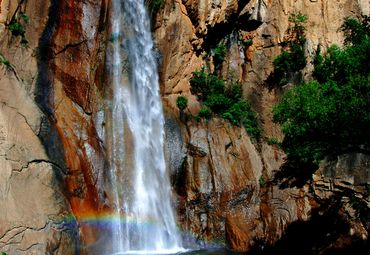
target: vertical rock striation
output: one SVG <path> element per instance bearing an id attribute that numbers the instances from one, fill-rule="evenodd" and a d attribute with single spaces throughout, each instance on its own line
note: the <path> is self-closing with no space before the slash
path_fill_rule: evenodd
<path id="1" fill-rule="evenodd" d="M 279 127 L 272 122 L 271 109 L 283 91 L 269 89 L 264 84 L 272 70 L 272 59 L 281 52 L 281 43 L 286 35 L 289 13 L 300 12 L 308 16 L 306 54 L 310 58 L 319 44 L 325 48 L 332 43 L 341 44 L 343 37 L 336 31 L 346 16 L 369 15 L 369 1 L 329 0 L 280 1 L 262 0 L 166 0 L 154 18 L 153 29 L 159 54 L 161 91 L 166 115 L 168 165 L 172 172 L 174 189 L 178 196 L 179 221 L 184 230 L 192 232 L 197 238 L 216 241 L 233 249 L 245 251 L 270 246 L 283 247 L 285 241 L 295 235 L 296 225 L 310 233 L 310 223 L 320 224 L 333 232 L 315 232 L 314 236 L 325 238 L 329 233 L 330 248 L 340 248 L 354 240 L 367 240 L 369 223 L 358 220 L 358 204 L 370 203 L 365 184 L 369 184 L 368 156 L 361 154 L 342 155 L 334 161 L 324 163 L 309 182 L 295 183 L 278 171 L 284 162 L 284 154 L 274 145 L 252 142 L 246 131 L 218 118 L 199 122 L 184 118 L 180 120 L 176 100 L 179 95 L 188 97 L 188 106 L 185 111 L 188 116 L 197 114 L 201 106 L 196 96 L 191 94 L 189 81 L 193 72 L 206 65 L 211 71 L 216 68 L 212 64 L 215 48 L 221 43 L 226 46 L 227 53 L 220 67 L 220 78 L 242 84 L 244 98 L 249 99 L 257 112 L 266 137 L 283 138 Z M 76 1 L 0 0 L 0 233 L 0 252 L 11 254 L 76 254 L 82 250 L 88 253 L 96 249 L 102 231 L 98 231 L 85 219 L 95 219 L 109 210 L 109 196 L 104 189 L 104 170 L 107 166 L 105 136 L 105 125 L 110 123 L 105 100 L 112 95 L 105 76 L 105 54 L 108 35 L 109 0 Z M 342 226 L 336 230 L 321 220 L 323 215 Z M 10 22 L 21 24 L 25 31 L 11 29 Z M 312 66 L 308 65 L 303 75 L 309 79 Z"/>
<path id="2" fill-rule="evenodd" d="M 284 155 L 276 145 L 269 145 L 265 142 L 271 136 L 282 140 L 282 134 L 278 126 L 272 122 L 271 110 L 281 94 L 281 90 L 272 90 L 265 86 L 265 82 L 272 70 L 272 61 L 281 51 L 281 43 L 286 35 L 289 24 L 288 19 L 290 13 L 301 12 L 308 16 L 306 52 L 308 58 L 312 57 L 319 43 L 324 49 L 333 43 L 341 45 L 343 38 L 337 30 L 346 16 L 358 17 L 369 12 L 369 3 L 365 1 L 278 1 L 256 0 L 245 1 L 207 0 L 198 1 L 186 0 L 165 1 L 164 8 L 157 13 L 154 30 L 159 50 L 162 54 L 161 82 L 163 98 L 167 114 L 169 133 L 177 138 L 168 138 L 169 144 L 168 155 L 175 185 L 179 198 L 179 217 L 183 228 L 193 233 L 197 238 L 211 240 L 226 244 L 230 248 L 245 251 L 279 244 L 278 240 L 292 231 L 292 222 L 315 222 L 315 215 L 324 213 L 323 194 L 329 193 L 330 199 L 334 199 L 330 178 L 322 179 L 319 171 L 313 181 L 297 183 L 287 179 L 279 169 L 284 162 Z M 196 115 L 201 107 L 195 95 L 191 94 L 189 81 L 193 72 L 199 70 L 204 66 L 213 71 L 212 60 L 215 49 L 220 42 L 227 47 L 227 53 L 220 69 L 221 76 L 225 80 L 240 82 L 243 88 L 243 95 L 252 102 L 253 107 L 258 113 L 266 137 L 261 143 L 252 143 L 244 130 L 233 126 L 223 120 L 215 118 L 210 121 L 196 121 L 180 119 L 176 103 L 177 96 L 182 95 L 188 97 L 187 115 Z M 363 184 L 369 183 L 368 171 L 365 166 L 361 171 L 362 182 L 350 182 L 347 187 L 350 190 L 358 190 L 357 196 L 367 199 Z M 346 220 L 357 222 L 350 232 L 354 239 L 367 237 L 367 232 L 362 229 L 363 224 L 354 218 Z M 341 238 L 333 242 L 333 247 L 338 246 L 349 235 L 347 231 Z M 309 79 L 312 68 L 309 64 L 304 71 L 304 76 Z M 177 121 L 180 128 L 174 133 L 173 123 Z M 346 164 L 351 173 L 354 166 Z M 344 181 L 341 175 L 333 178 Z M 349 212 L 344 204 L 341 210 Z"/>
<path id="3" fill-rule="evenodd" d="M 0 99 L 1 103 L 0 118 L 0 162 L 1 177 L 0 242 L 0 250 L 12 254 L 76 254 L 99 238 L 97 232 L 86 220 L 92 220 L 105 210 L 102 186 L 105 161 L 102 144 L 104 119 L 103 108 L 103 91 L 106 28 L 107 24 L 108 1 L 32 1 L 1 1 L 0 32 L 0 52 L 7 62 L 1 65 Z M 24 32 L 21 36 L 10 26 L 11 22 L 23 25 Z"/>
<path id="4" fill-rule="evenodd" d="M 3 60 L 0 69 L 0 191 L 0 251 L 10 254 L 76 254 L 78 242 L 78 232 L 70 206 L 66 196 L 64 181 L 68 173 L 63 160 L 49 155 L 43 144 L 41 137 L 47 126 L 46 121 L 48 117 L 35 103 L 34 98 L 39 73 L 37 60 L 38 46 L 38 41 L 48 21 L 48 10 L 51 4 L 38 1 L 1 1 L 0 40 L 0 52 Z M 20 36 L 12 35 L 8 25 L 14 20 L 24 25 L 26 44 Z M 19 19 L 21 11 L 27 15 L 28 23 Z"/>

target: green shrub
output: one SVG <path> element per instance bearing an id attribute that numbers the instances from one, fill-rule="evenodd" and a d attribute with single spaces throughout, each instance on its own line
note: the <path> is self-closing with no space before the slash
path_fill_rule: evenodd
<path id="1" fill-rule="evenodd" d="M 182 111 L 187 107 L 187 105 L 188 101 L 186 97 L 184 96 L 178 96 L 177 99 L 176 104 L 177 102 L 177 106 L 181 112 Z"/>
<path id="2" fill-rule="evenodd" d="M 266 182 L 263 176 L 261 175 L 259 179 L 259 183 L 260 187 L 264 187 L 266 183 Z"/>
<path id="3" fill-rule="evenodd" d="M 242 96 L 242 88 L 240 84 L 238 83 L 234 84 L 233 84 L 227 88 L 225 92 L 227 96 L 228 97 L 234 101 L 238 101 Z"/>
<path id="4" fill-rule="evenodd" d="M 11 32 L 13 36 L 18 37 L 16 36 L 21 36 L 21 43 L 23 44 L 27 44 L 28 42 L 28 41 L 25 36 L 25 29 L 24 24 L 27 24 L 29 20 L 28 16 L 23 12 L 19 12 L 11 21 L 8 26 L 9 31 Z"/>
<path id="5" fill-rule="evenodd" d="M 221 65 L 225 58 L 227 53 L 227 49 L 225 45 L 221 43 L 214 49 L 214 63 L 216 67 L 220 65 Z"/>
<path id="6" fill-rule="evenodd" d="M 12 66 L 8 59 L 6 59 L 0 52 L 0 64 L 3 65 L 8 69 L 12 68 Z"/>
<path id="7" fill-rule="evenodd" d="M 201 109 L 198 114 L 199 118 L 203 118 L 208 120 L 212 117 L 212 113 L 210 109 L 205 107 L 201 108 Z"/>
<path id="8" fill-rule="evenodd" d="M 283 50 L 281 54 L 276 57 L 273 62 L 274 70 L 272 75 L 274 82 L 281 86 L 286 84 L 294 77 L 296 73 L 303 69 L 307 65 L 304 49 L 304 45 L 306 41 L 305 32 L 306 31 L 305 24 L 307 21 L 307 16 L 300 13 L 292 13 L 289 17 L 289 21 L 292 25 L 288 28 L 288 39 L 283 42 L 285 50 Z"/>
<path id="9" fill-rule="evenodd" d="M 249 47 L 253 44 L 253 40 L 251 39 L 250 39 L 243 41 L 243 43 L 244 47 L 248 48 Z"/>
<path id="10" fill-rule="evenodd" d="M 9 29 L 13 36 L 23 36 L 25 32 L 24 26 L 16 20 L 14 18 L 14 21 L 13 19 L 9 25 Z"/>
<path id="11" fill-rule="evenodd" d="M 230 106 L 226 113 L 228 113 L 229 117 L 231 114 L 232 118 L 227 117 L 229 118 L 224 117 L 227 119 L 233 124 L 239 126 L 241 125 L 245 118 L 248 118 L 247 114 L 250 110 L 251 112 L 251 107 L 248 101 L 244 100 L 245 99 L 241 99 L 237 102 L 236 102 Z"/>
<path id="12" fill-rule="evenodd" d="M 340 28 L 340 32 L 341 31 L 344 33 L 345 39 L 344 41 L 345 45 L 354 45 L 359 44 L 364 41 L 368 38 L 370 37 L 370 17 L 368 16 L 363 16 L 362 20 L 359 22 L 358 20 L 351 18 L 346 18 Z"/>
<path id="13" fill-rule="evenodd" d="M 27 24 L 29 20 L 29 18 L 26 13 L 25 13 L 21 11 L 18 16 L 19 18 L 19 19 L 23 20 L 23 22 Z"/>
<path id="14" fill-rule="evenodd" d="M 219 79 L 214 75 L 208 74 L 203 70 L 193 73 L 193 77 L 190 81 L 192 93 L 197 95 L 198 99 L 203 100 L 204 104 L 209 108 L 204 108 L 199 112 L 198 117 L 207 119 L 211 117 L 212 112 L 218 114 L 225 119 L 230 121 L 233 125 L 244 126 L 249 135 L 253 138 L 257 140 L 261 137 L 261 130 L 258 123 L 258 119 L 256 113 L 252 110 L 249 102 L 241 98 L 242 96 L 242 90 L 240 84 L 233 84 L 227 88 L 225 88 L 225 84 L 223 80 Z"/>
<path id="15" fill-rule="evenodd" d="M 305 25 L 306 24 L 308 19 L 306 15 L 305 15 L 300 12 L 296 13 L 291 13 L 288 19 L 289 22 L 293 24 L 293 25 L 289 27 L 288 31 L 289 33 L 290 38 L 291 36 L 290 42 L 301 45 L 305 44 L 306 40 L 305 33 L 306 30 Z"/>
<path id="16" fill-rule="evenodd" d="M 223 94 L 225 89 L 224 81 L 220 79 L 217 78 L 217 76 L 210 74 L 209 76 L 205 71 L 203 67 L 200 71 L 197 71 L 193 72 L 193 76 L 190 80 L 191 90 L 192 94 L 195 94 L 198 98 L 200 101 L 204 100 L 207 95 L 219 93 L 217 94 Z"/>
<path id="17" fill-rule="evenodd" d="M 197 71 L 193 72 L 193 75 L 191 79 L 190 80 L 191 89 L 191 93 L 197 96 L 199 100 L 203 100 L 204 99 L 204 95 L 206 95 L 210 93 L 209 78 L 207 73 L 205 71 L 203 67 L 200 71 Z"/>
<path id="18" fill-rule="evenodd" d="M 223 94 L 211 94 L 209 95 L 208 95 L 204 103 L 207 106 L 214 112 L 216 113 L 220 113 L 224 112 L 231 106 L 232 102 L 232 100 L 225 95 Z"/>
<path id="19" fill-rule="evenodd" d="M 280 143 L 277 138 L 271 137 L 267 140 L 267 144 L 270 145 L 280 145 Z"/>

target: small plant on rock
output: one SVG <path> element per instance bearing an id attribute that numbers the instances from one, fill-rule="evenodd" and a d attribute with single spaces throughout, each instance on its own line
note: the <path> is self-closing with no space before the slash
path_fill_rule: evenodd
<path id="1" fill-rule="evenodd" d="M 6 59 L 0 52 L 0 64 L 5 66 L 7 69 L 11 69 L 12 67 L 12 66 L 8 59 Z"/>
<path id="2" fill-rule="evenodd" d="M 253 42 L 253 40 L 252 39 L 248 39 L 248 40 L 243 41 L 243 45 L 247 48 L 251 46 L 252 46 Z"/>
<path id="3" fill-rule="evenodd" d="M 227 49 L 225 45 L 221 43 L 214 49 L 214 63 L 216 67 L 221 65 L 222 63 L 225 59 L 227 53 Z"/>
<path id="4" fill-rule="evenodd" d="M 181 112 L 182 111 L 187 107 L 187 105 L 188 101 L 186 97 L 184 96 L 181 96 L 177 97 L 177 102 L 176 100 L 177 106 Z"/>
<path id="5" fill-rule="evenodd" d="M 212 117 L 212 113 L 210 109 L 206 107 L 204 107 L 199 111 L 198 116 L 199 118 L 203 118 L 208 120 Z"/>
<path id="6" fill-rule="evenodd" d="M 260 187 L 264 187 L 266 184 L 266 182 L 262 174 L 259 179 L 259 183 Z"/>
<path id="7" fill-rule="evenodd" d="M 28 41 L 25 35 L 25 24 L 27 24 L 29 20 L 28 16 L 23 12 L 19 12 L 18 14 L 13 17 L 8 26 L 9 31 L 11 32 L 13 36 L 18 37 L 16 36 L 21 36 L 21 43 L 23 44 L 27 44 L 28 42 Z"/>
<path id="8" fill-rule="evenodd" d="M 269 145 L 280 145 L 280 143 L 277 138 L 273 137 L 269 137 L 271 138 L 268 138 L 267 143 Z"/>

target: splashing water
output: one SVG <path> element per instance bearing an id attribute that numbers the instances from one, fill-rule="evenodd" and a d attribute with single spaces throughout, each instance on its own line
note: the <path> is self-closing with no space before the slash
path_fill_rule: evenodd
<path id="1" fill-rule="evenodd" d="M 144 0 L 112 0 L 112 34 L 110 40 L 112 44 L 112 80 L 113 86 L 112 119 L 112 138 L 110 151 L 112 192 L 117 215 L 124 215 L 113 228 L 113 254 L 142 254 L 175 253 L 181 250 L 181 241 L 176 227 L 174 214 L 171 205 L 171 189 L 169 179 L 167 175 L 163 149 L 164 126 L 164 119 L 159 90 L 157 66 L 152 49 L 154 44 L 151 37 L 149 17 L 145 8 Z M 129 77 L 122 74 L 124 69 L 129 73 Z"/>

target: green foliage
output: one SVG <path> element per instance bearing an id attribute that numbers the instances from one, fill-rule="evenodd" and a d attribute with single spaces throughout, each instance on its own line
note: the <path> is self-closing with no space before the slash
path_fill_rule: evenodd
<path id="1" fill-rule="evenodd" d="M 320 48 L 318 48 L 314 62 L 315 66 L 313 74 L 318 81 L 322 83 L 332 80 L 340 84 L 348 83 L 351 78 L 358 75 L 363 76 L 367 76 L 370 68 L 370 62 L 368 61 L 370 49 L 370 20 L 368 16 L 364 16 L 362 22 L 349 18 L 346 19 L 340 29 L 344 34 L 346 47 L 342 49 L 335 45 L 331 46 L 327 51 L 326 55 L 322 57 Z"/>
<path id="2" fill-rule="evenodd" d="M 337 46 L 333 46 L 329 48 L 326 55 L 322 56 L 320 52 L 316 55 L 314 76 L 317 80 L 300 85 L 286 92 L 273 110 L 273 120 L 280 124 L 285 135 L 282 146 L 290 159 L 297 162 L 318 164 L 325 156 L 335 156 L 349 152 L 368 152 L 370 147 L 370 77 L 368 56 L 370 56 L 370 39 L 367 35 L 360 40 L 356 39 L 342 49 Z M 353 30 L 345 30 L 350 34 L 345 34 L 346 37 L 352 35 L 348 32 Z"/>
<path id="3" fill-rule="evenodd" d="M 356 213 L 356 217 L 362 221 L 366 223 L 370 221 L 370 209 L 367 205 L 366 201 L 357 197 L 356 195 L 352 193 L 350 197 L 350 203 L 353 209 L 355 209 Z"/>
<path id="4" fill-rule="evenodd" d="M 273 137 L 269 137 L 271 138 L 268 138 L 267 143 L 269 145 L 280 145 L 280 143 L 277 138 Z"/>
<path id="5" fill-rule="evenodd" d="M 225 109 L 228 109 L 232 104 L 232 100 L 225 95 L 220 93 L 215 94 L 211 93 L 213 94 L 208 95 L 204 103 L 207 106 L 214 112 L 217 113 L 221 113 L 225 111 Z"/>
<path id="6" fill-rule="evenodd" d="M 212 117 L 212 113 L 210 109 L 206 107 L 202 107 L 198 114 L 199 119 L 200 118 L 203 118 L 208 120 Z"/>
<path id="7" fill-rule="evenodd" d="M 152 0 L 149 5 L 150 6 L 152 11 L 154 12 L 152 13 L 157 13 L 162 7 L 164 3 L 164 0 Z"/>
<path id="8" fill-rule="evenodd" d="M 12 70 L 13 68 L 13 67 L 9 60 L 7 59 L 0 53 L 0 65 L 4 65 L 5 66 L 7 70 Z"/>
<path id="9" fill-rule="evenodd" d="M 289 35 L 287 40 L 282 44 L 286 45 L 286 49 L 279 55 L 274 59 L 273 64 L 274 68 L 273 75 L 273 80 L 279 85 L 284 85 L 288 83 L 296 73 L 303 69 L 306 65 L 306 61 L 304 49 L 304 45 L 306 41 L 305 32 L 306 31 L 305 24 L 307 21 L 307 16 L 300 13 L 294 13 L 290 15 L 289 20 L 292 24 L 288 30 Z"/>
<path id="10" fill-rule="evenodd" d="M 25 35 L 25 29 L 24 25 L 28 23 L 29 19 L 27 15 L 23 12 L 21 12 L 15 16 L 11 21 L 8 26 L 9 31 L 11 32 L 13 36 L 18 37 L 16 36 L 21 36 L 21 43 L 23 44 L 27 44 L 28 42 Z"/>
<path id="11" fill-rule="evenodd" d="M 188 101 L 186 97 L 184 96 L 181 96 L 177 97 L 177 102 L 176 100 L 177 106 L 181 112 L 182 111 L 187 107 L 187 105 Z"/>
<path id="12" fill-rule="evenodd" d="M 275 79 L 279 85 L 283 85 L 287 84 L 290 78 L 297 72 L 303 69 L 306 65 L 306 60 L 303 48 L 297 44 L 292 44 L 289 51 L 284 51 L 274 59 L 273 63 L 274 67 L 274 71 Z"/>
<path id="13" fill-rule="evenodd" d="M 225 92 L 228 98 L 232 99 L 233 101 L 237 100 L 242 97 L 242 91 L 241 84 L 237 83 L 235 84 L 233 84 L 227 88 Z"/>
<path id="14" fill-rule="evenodd" d="M 209 76 L 205 71 L 203 67 L 200 71 L 197 71 L 193 72 L 193 76 L 190 81 L 191 89 L 192 94 L 193 94 L 197 95 L 198 99 L 203 100 L 205 99 L 205 96 L 212 94 L 223 94 L 225 88 L 224 81 L 217 78 L 217 76 L 210 74 Z"/>
<path id="15" fill-rule="evenodd" d="M 308 19 L 306 15 L 305 15 L 300 12 L 296 13 L 291 13 L 288 19 L 289 22 L 293 24 L 288 30 L 289 34 L 290 33 L 291 40 L 289 41 L 295 44 L 303 45 L 306 41 L 305 32 L 306 30 L 305 25 Z"/>
<path id="16" fill-rule="evenodd" d="M 340 30 L 344 33 L 345 37 L 344 41 L 345 45 L 352 45 L 359 44 L 364 41 L 370 37 L 370 17 L 368 16 L 364 16 L 361 22 L 361 23 L 355 19 L 351 18 L 346 18 L 341 27 L 340 26 Z"/>
<path id="17" fill-rule="evenodd" d="M 266 183 L 266 182 L 263 176 L 261 175 L 259 179 L 259 183 L 260 187 L 264 187 Z"/>
<path id="18" fill-rule="evenodd" d="M 227 49 L 225 45 L 221 43 L 214 49 L 214 58 L 213 56 L 215 66 L 217 67 L 217 66 L 221 65 L 225 58 L 227 53 Z"/>
<path id="19" fill-rule="evenodd" d="M 29 20 L 29 19 L 27 15 L 27 14 L 21 11 L 18 16 L 19 18 L 19 19 L 23 20 L 23 22 L 27 24 Z"/>
<path id="20" fill-rule="evenodd" d="M 1 252 L 1 254 L 0 255 L 9 255 L 5 252 Z"/>
<path id="21" fill-rule="evenodd" d="M 197 95 L 199 99 L 203 101 L 204 105 L 208 107 L 202 109 L 198 116 L 200 117 L 209 118 L 212 116 L 211 111 L 230 121 L 234 125 L 240 126 L 243 125 L 250 136 L 257 140 L 261 137 L 261 130 L 258 123 L 257 114 L 252 110 L 249 102 L 241 98 L 242 96 L 242 92 L 240 84 L 233 84 L 227 88 L 225 88 L 225 84 L 223 80 L 219 79 L 214 75 L 205 73 L 204 68 L 200 71 L 193 73 L 193 77 L 190 81 L 192 93 Z"/>
<path id="22" fill-rule="evenodd" d="M 243 45 L 247 48 L 249 47 L 253 44 L 253 40 L 252 39 L 248 39 L 248 40 L 243 41 Z"/>
<path id="23" fill-rule="evenodd" d="M 233 103 L 222 115 L 223 118 L 227 119 L 234 125 L 240 126 L 243 125 L 248 133 L 250 135 L 254 138 L 258 140 L 260 140 L 259 139 L 261 135 L 261 128 L 260 128 L 258 123 L 257 114 L 251 109 L 251 105 L 250 104 L 247 100 L 243 99 L 239 99 L 239 100 Z"/>
<path id="24" fill-rule="evenodd" d="M 11 32 L 13 36 L 20 36 L 24 35 L 25 32 L 24 27 L 22 24 L 18 23 L 18 21 L 16 20 L 12 20 L 10 24 L 9 25 L 9 29 Z"/>

